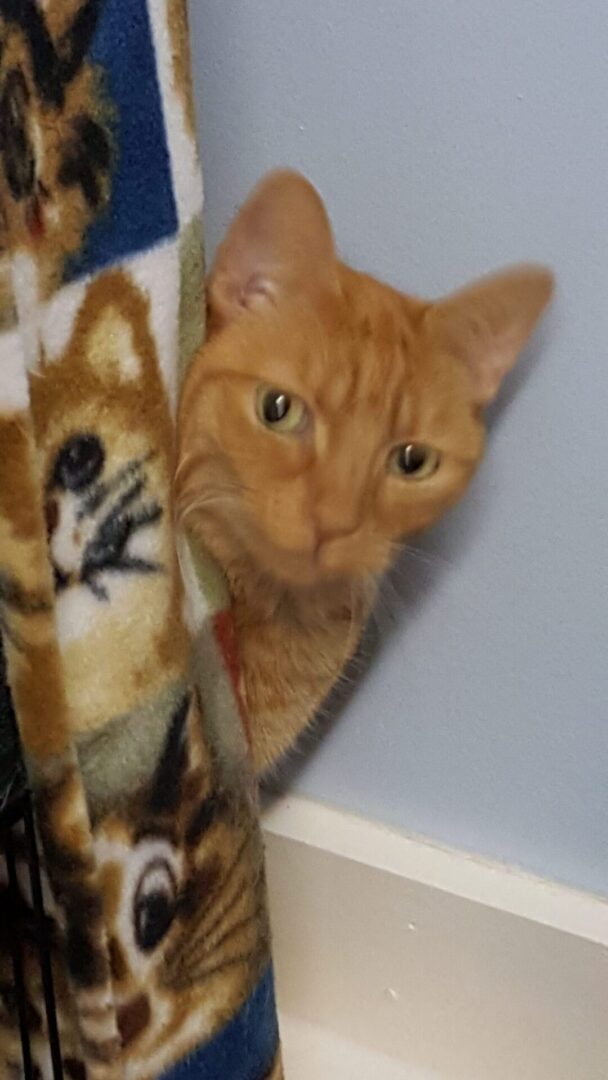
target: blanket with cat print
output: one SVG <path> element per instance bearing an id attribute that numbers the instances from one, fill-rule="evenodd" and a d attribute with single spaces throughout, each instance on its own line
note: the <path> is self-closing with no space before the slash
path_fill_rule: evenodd
<path id="1" fill-rule="evenodd" d="M 277 1080 L 282 1076 L 273 990 L 262 851 L 244 718 L 240 708 L 229 610 L 222 579 L 201 551 L 191 551 L 173 525 L 174 419 L 180 378 L 202 337 L 201 181 L 195 139 L 184 0 L 0 0 L 0 615 L 4 716 L 10 692 L 35 807 L 44 864 L 44 887 L 64 1076 L 74 1079 Z M 8 937 L 20 940 L 34 1077 L 50 1080 L 53 1073 L 27 879 L 19 862 L 19 911 L 7 904 L 6 871 L 0 867 L 0 1078 L 24 1076 Z M 13 840 L 19 857 L 25 842 L 17 831 Z"/>

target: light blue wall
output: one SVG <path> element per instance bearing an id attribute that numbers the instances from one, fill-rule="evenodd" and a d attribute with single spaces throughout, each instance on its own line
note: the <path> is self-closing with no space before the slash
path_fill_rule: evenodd
<path id="1" fill-rule="evenodd" d="M 400 574 L 406 597 L 376 663 L 325 741 L 293 778 L 299 792 L 580 886 L 608 893 L 608 483 L 608 6 L 605 0 L 509 0 L 192 0 L 192 26 L 206 183 L 209 255 L 238 202 L 263 171 L 280 162 L 305 170 L 326 197 L 343 257 L 405 289 L 435 295 L 511 259 L 534 258 L 549 261 L 559 274 L 559 295 L 553 312 L 529 357 L 524 374 L 509 386 L 495 415 L 488 459 L 466 501 L 423 545 L 434 559 L 406 558 Z"/>

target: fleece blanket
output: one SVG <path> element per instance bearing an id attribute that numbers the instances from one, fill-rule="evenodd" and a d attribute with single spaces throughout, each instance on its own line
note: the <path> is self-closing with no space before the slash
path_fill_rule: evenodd
<path id="1" fill-rule="evenodd" d="M 8 687 L 2 690 L 3 715 L 11 692 L 44 861 L 44 898 L 50 939 L 63 1074 L 73 1080 L 125 1079 L 277 1080 L 281 1077 L 261 844 L 226 592 L 216 569 L 176 533 L 173 521 L 174 418 L 181 374 L 202 338 L 201 177 L 197 158 L 184 0 L 0 0 L 0 628 Z M 33 1077 L 54 1076 L 32 923 L 29 879 L 19 865 L 21 836 L 17 831 L 19 905 L 0 911 L 0 1078 L 24 1076 L 9 945 L 19 939 L 25 974 Z M 0 870 L 0 907 L 6 900 L 6 871 Z"/>

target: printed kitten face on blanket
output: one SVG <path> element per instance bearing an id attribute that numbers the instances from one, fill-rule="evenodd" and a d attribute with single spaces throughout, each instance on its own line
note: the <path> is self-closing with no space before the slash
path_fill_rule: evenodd
<path id="1" fill-rule="evenodd" d="M 173 438 L 169 406 L 149 325 L 147 300 L 124 273 L 113 272 L 96 279 L 89 287 L 64 354 L 59 360 L 47 363 L 32 384 L 32 407 L 41 457 L 49 545 L 55 581 L 58 627 L 75 730 L 90 730 L 152 696 L 178 672 L 184 639 L 179 616 L 181 594 L 171 531 L 170 481 L 173 457 Z M 104 675 L 110 669 L 115 674 L 110 683 Z"/>
<path id="2" fill-rule="evenodd" d="M 0 220 L 0 324 L 8 318 L 12 305 L 7 252 L 10 243 L 11 253 L 26 253 L 35 259 L 40 296 L 46 297 L 59 283 L 66 257 L 80 248 L 86 229 L 105 204 L 110 186 L 111 148 L 107 117 L 96 70 L 85 60 L 96 24 L 99 4 L 96 0 L 53 0 L 43 5 L 4 0 L 0 9 L 0 199 L 5 219 Z"/>
<path id="3" fill-rule="evenodd" d="M 122 812 L 114 812 L 97 827 L 94 841 L 101 879 L 118 1023 L 123 1049 L 124 1077 L 134 1080 L 152 1079 L 202 1041 L 210 1039 L 247 999 L 268 962 L 268 927 L 266 919 L 261 845 L 247 794 L 227 793 L 209 749 L 198 700 L 194 693 L 185 695 L 173 715 L 161 756 L 151 779 Z M 19 1061 L 19 1045 L 15 1027 L 15 1003 L 8 973 L 0 967 L 0 1042 L 7 1060 Z M 27 945 L 29 1012 L 38 1018 L 34 1046 L 37 1063 L 45 1060 L 43 989 Z M 64 1053 L 78 1064 L 67 989 L 58 966 L 59 1019 L 64 1038 Z M 64 931 L 50 895 L 46 892 L 46 909 L 52 920 L 53 940 Z M 24 927 L 31 898 L 26 874 L 20 874 Z M 0 912 L 6 899 L 4 874 L 0 871 Z M 77 1077 L 86 1076 L 81 1064 Z"/>
<path id="4" fill-rule="evenodd" d="M 198 702 L 194 695 L 185 698 L 176 711 L 155 774 L 143 797 L 128 815 L 110 815 L 97 832 L 95 844 L 104 889 L 114 991 L 126 1061 L 126 1076 L 140 1079 L 159 1075 L 166 1063 L 176 1060 L 203 1039 L 209 1038 L 246 999 L 267 961 L 268 931 L 265 916 L 261 848 L 247 796 L 223 790 L 208 750 Z"/>

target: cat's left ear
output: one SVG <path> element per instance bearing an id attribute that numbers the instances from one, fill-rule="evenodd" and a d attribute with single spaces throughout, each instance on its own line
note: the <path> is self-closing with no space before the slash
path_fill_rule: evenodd
<path id="1" fill-rule="evenodd" d="M 224 325 L 248 310 L 257 309 L 290 296 L 297 298 L 337 287 L 337 260 L 331 227 L 321 197 L 309 181 L 291 170 L 282 169 L 269 173 L 253 191 L 235 218 L 218 250 L 208 281 L 208 299 L 211 314 L 217 326 Z"/>
<path id="2" fill-rule="evenodd" d="M 432 305 L 425 315 L 426 326 L 436 344 L 462 361 L 470 374 L 475 403 L 484 407 L 494 399 L 506 374 L 511 370 L 549 302 L 554 289 L 554 277 L 547 268 L 535 265 L 522 265 L 485 278 Z"/>

